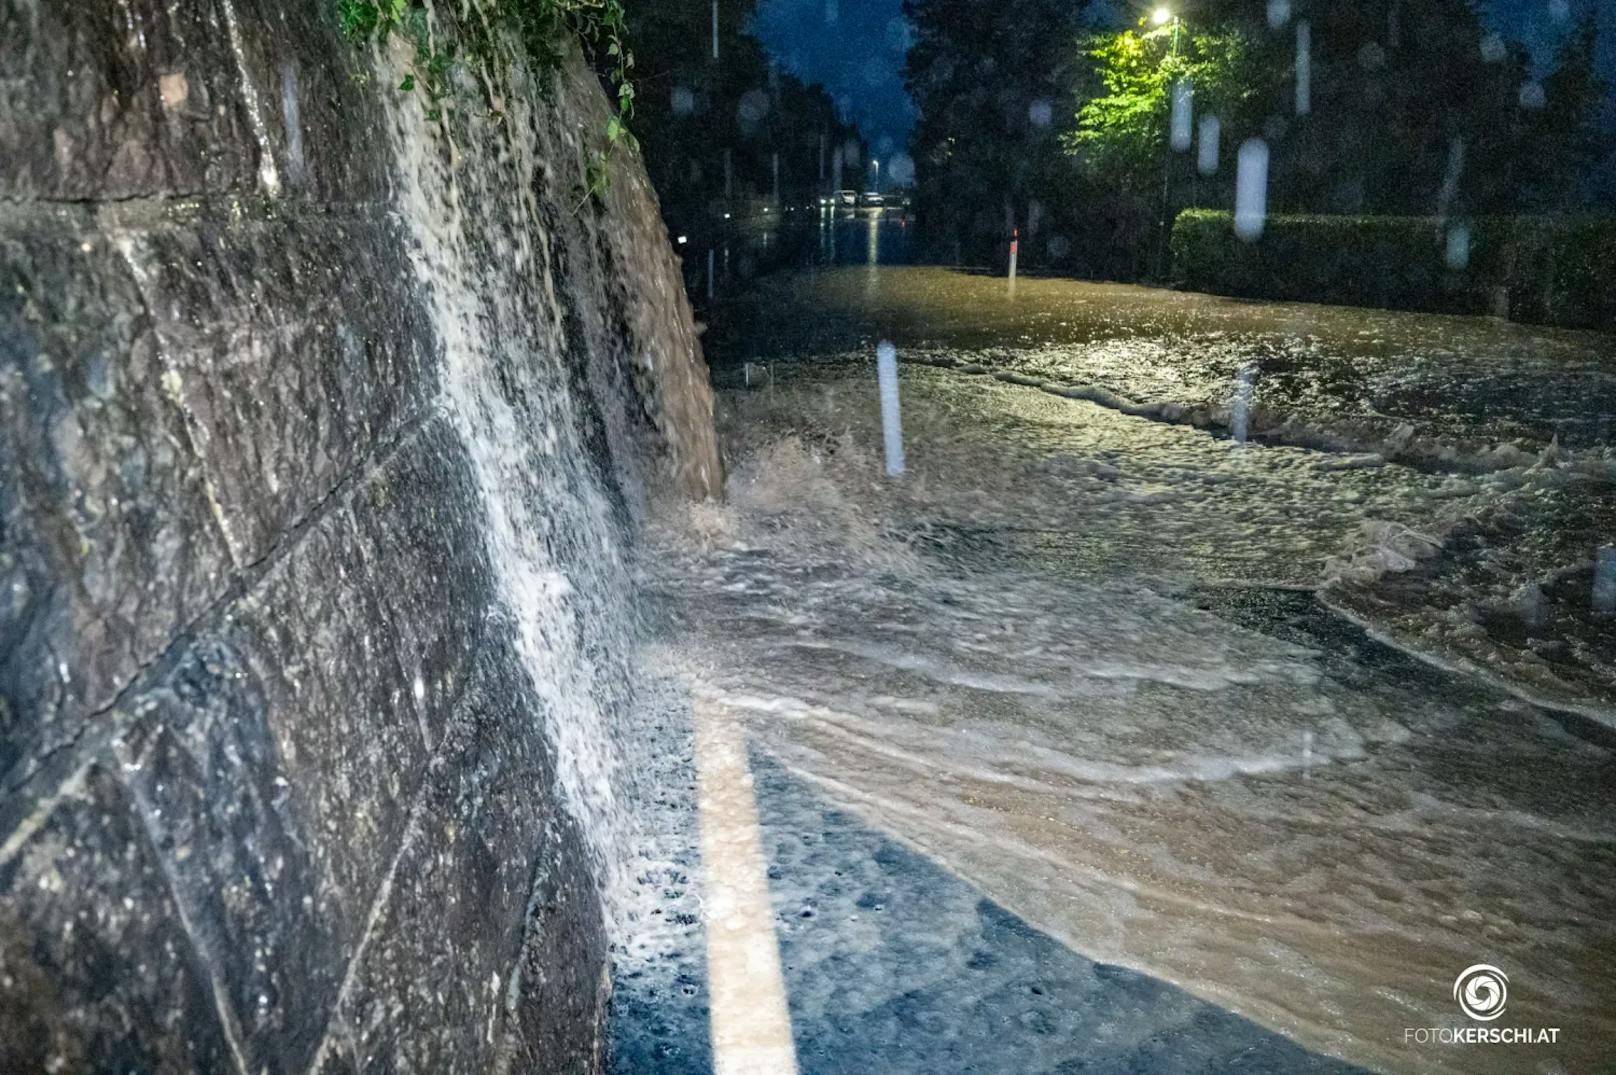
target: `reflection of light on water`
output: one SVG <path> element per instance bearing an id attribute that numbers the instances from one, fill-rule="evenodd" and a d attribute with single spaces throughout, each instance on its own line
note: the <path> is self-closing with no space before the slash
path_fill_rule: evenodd
<path id="1" fill-rule="evenodd" d="M 872 266 L 878 265 L 880 256 L 880 234 L 879 230 L 880 214 L 877 213 L 869 217 L 868 223 L 867 246 L 867 263 Z"/>

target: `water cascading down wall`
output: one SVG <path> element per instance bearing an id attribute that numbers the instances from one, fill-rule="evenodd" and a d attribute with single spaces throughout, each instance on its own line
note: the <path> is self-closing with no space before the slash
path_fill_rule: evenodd
<path id="1" fill-rule="evenodd" d="M 666 235 L 639 163 L 619 152 L 603 205 L 576 193 L 609 114 L 601 88 L 575 55 L 549 81 L 518 67 L 498 89 L 461 70 L 440 123 L 427 117 L 424 94 L 399 92 L 411 49 L 346 42 L 325 0 L 6 0 L 0 21 L 0 1071 L 588 1071 L 597 1067 L 606 946 L 598 879 L 613 855 L 615 744 L 631 719 L 625 673 L 631 611 L 622 570 L 646 488 L 663 485 L 706 496 L 719 481 L 706 376 Z M 470 2 L 433 13 L 438 33 L 478 11 Z"/>

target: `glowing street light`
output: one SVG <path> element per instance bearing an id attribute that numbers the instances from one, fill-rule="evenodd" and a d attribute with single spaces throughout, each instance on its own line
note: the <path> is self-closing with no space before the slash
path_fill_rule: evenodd
<path id="1" fill-rule="evenodd" d="M 1172 12 L 1166 7 L 1158 7 L 1153 12 L 1151 18 L 1155 26 L 1164 26 L 1170 22 L 1173 18 Z"/>

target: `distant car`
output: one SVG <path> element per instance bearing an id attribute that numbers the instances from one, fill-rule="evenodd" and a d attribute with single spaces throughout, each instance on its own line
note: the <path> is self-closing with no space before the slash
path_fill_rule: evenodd
<path id="1" fill-rule="evenodd" d="M 851 190 L 839 190 L 836 195 L 836 199 L 843 207 L 856 207 L 858 203 L 858 192 Z"/>
<path id="2" fill-rule="evenodd" d="M 878 192 L 868 191 L 860 195 L 858 201 L 859 205 L 865 207 L 881 207 L 885 204 L 885 200 L 882 194 Z"/>

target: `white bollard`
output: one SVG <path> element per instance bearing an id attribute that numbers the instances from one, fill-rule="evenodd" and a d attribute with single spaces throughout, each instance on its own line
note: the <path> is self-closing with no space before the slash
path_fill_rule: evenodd
<path id="1" fill-rule="evenodd" d="M 878 348 L 878 376 L 881 404 L 887 476 L 892 477 L 901 476 L 905 470 L 905 462 L 901 424 L 897 361 L 895 346 L 890 342 L 882 342 Z"/>
<path id="2" fill-rule="evenodd" d="M 1250 411 L 1254 390 L 1256 367 L 1248 365 L 1239 370 L 1231 408 L 1231 434 L 1236 444 L 1245 445 L 1248 437 Z"/>
<path id="3" fill-rule="evenodd" d="M 1018 267 L 1019 243 L 1019 229 L 1015 229 L 1010 246 L 1009 257 L 1008 286 L 1009 295 L 1013 298 L 1016 290 Z"/>

